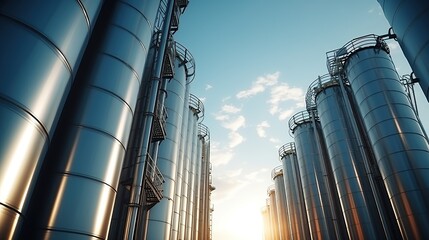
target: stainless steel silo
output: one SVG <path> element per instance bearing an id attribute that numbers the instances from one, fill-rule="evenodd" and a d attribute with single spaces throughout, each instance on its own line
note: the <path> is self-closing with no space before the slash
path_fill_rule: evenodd
<path id="1" fill-rule="evenodd" d="M 264 240 L 270 240 L 272 239 L 271 234 L 270 223 L 269 206 L 267 205 L 262 208 L 261 213 L 263 220 L 263 224 Z"/>
<path id="2" fill-rule="evenodd" d="M 380 239 L 385 238 L 380 217 L 378 214 L 376 203 L 372 191 L 365 167 L 363 152 L 359 149 L 359 143 L 352 124 L 353 118 L 348 115 L 347 106 L 338 79 L 329 75 L 325 75 L 315 80 L 309 87 L 309 91 L 315 100 L 323 134 L 326 144 L 335 180 L 336 190 L 338 193 L 344 218 L 346 223 L 349 239 Z"/>
<path id="3" fill-rule="evenodd" d="M 182 204 L 182 199 L 181 194 L 184 178 L 185 155 L 187 147 L 188 118 L 189 118 L 189 103 L 190 89 L 187 83 L 185 94 L 185 106 L 183 110 L 183 117 L 180 135 L 179 147 L 178 152 L 178 161 L 176 177 L 176 182 L 174 200 L 173 209 L 172 224 L 170 238 L 173 239 L 178 239 L 179 229 L 180 215 L 180 211 Z"/>
<path id="4" fill-rule="evenodd" d="M 369 141 L 373 149 L 379 169 L 390 198 L 403 237 L 409 239 L 425 239 L 429 237 L 429 184 L 429 145 L 408 98 L 400 81 L 394 65 L 391 60 L 387 46 L 381 39 L 373 35 L 366 35 L 352 40 L 343 47 L 348 52 L 336 56 L 336 61 L 341 63 L 348 79 Z"/>
<path id="5" fill-rule="evenodd" d="M 65 112 L 61 121 L 63 132 L 58 135 L 48 159 L 50 176 L 48 186 L 41 186 L 45 194 L 38 203 L 40 208 L 41 216 L 37 223 L 43 238 L 48 239 L 52 238 L 59 239 L 85 237 L 107 238 L 119 177 L 136 105 L 136 101 L 147 55 L 152 36 L 155 18 L 158 11 L 159 1 L 136 2 L 131 0 L 110 3 L 103 8 L 103 17 L 97 26 L 99 35 L 90 44 L 91 48 L 84 66 L 80 69 Z"/>
<path id="6" fill-rule="evenodd" d="M 283 170 L 282 165 L 275 167 L 272 171 L 271 176 L 274 182 L 277 209 L 278 219 L 279 235 L 279 239 L 290 239 L 292 235 L 291 234 L 290 226 L 289 221 L 289 215 L 287 203 L 287 199 L 285 185 Z"/>
<path id="7" fill-rule="evenodd" d="M 195 186 L 197 171 L 197 167 L 199 164 L 198 154 L 199 130 L 199 122 L 203 121 L 204 113 L 204 106 L 202 102 L 199 98 L 192 94 L 191 93 L 190 98 L 189 106 L 195 120 L 196 120 L 192 127 L 194 128 L 193 135 L 191 135 L 192 141 L 191 151 L 190 158 L 190 163 L 188 171 L 189 174 L 188 179 L 188 190 L 186 212 L 187 213 L 185 225 L 185 239 L 191 239 L 192 232 L 195 231 L 192 224 L 194 218 L 198 213 L 194 213 L 194 199 L 196 192 Z"/>
<path id="8" fill-rule="evenodd" d="M 331 213 L 336 209 L 330 209 L 336 207 L 331 204 L 332 200 L 328 189 L 328 185 L 326 177 L 328 177 L 325 167 L 325 162 L 322 143 L 323 139 L 318 139 L 318 132 L 320 129 L 320 124 L 318 120 L 317 112 L 313 111 L 301 111 L 292 116 L 289 122 L 289 127 L 294 136 L 303 190 L 303 194 L 305 203 L 310 233 L 312 239 L 334 239 L 343 237 L 336 228 L 336 222 L 340 216 L 335 216 Z"/>
<path id="9" fill-rule="evenodd" d="M 378 0 L 378 1 L 382 8 L 386 18 L 392 27 L 405 56 L 407 59 L 411 67 L 419 79 L 419 83 L 426 97 L 429 102 L 429 68 L 427 63 L 429 62 L 429 33 L 426 28 L 429 24 L 429 2 L 425 1 L 414 1 L 398 0 L 394 1 Z"/>
<path id="10" fill-rule="evenodd" d="M 16 233 L 24 215 L 36 180 L 48 146 L 52 139 L 60 115 L 88 41 L 102 5 L 102 1 L 18 1 L 1 1 L 0 6 L 0 73 L 0 130 L 2 134 L 0 146 L 0 239 L 11 239 Z"/>
<path id="11" fill-rule="evenodd" d="M 171 225 L 173 210 L 173 203 L 176 180 L 177 168 L 179 153 L 178 153 L 183 116 L 183 111 L 185 104 L 185 99 L 186 85 L 194 78 L 194 72 L 193 70 L 195 66 L 193 56 L 181 45 L 177 43 L 175 45 L 176 58 L 174 66 L 174 78 L 168 81 L 166 92 L 167 97 L 164 104 L 168 115 L 166 122 L 166 137 L 159 146 L 158 150 L 157 165 L 163 176 L 165 181 L 163 185 L 163 199 L 153 207 L 150 210 L 148 221 L 147 233 L 146 237 L 149 239 L 161 238 L 162 239 L 170 239 Z"/>
<path id="12" fill-rule="evenodd" d="M 307 218 L 305 205 L 304 201 L 303 192 L 299 170 L 298 162 L 296 154 L 295 143 L 291 142 L 284 145 L 279 149 L 279 155 L 282 162 L 283 171 L 284 177 L 285 188 L 285 192 L 287 203 L 287 210 L 289 218 L 290 232 L 290 238 L 300 240 L 310 239 L 310 235 Z"/>
<path id="13" fill-rule="evenodd" d="M 178 239 L 188 239 L 190 232 L 190 223 L 191 211 L 190 207 L 192 195 L 192 186 L 191 182 L 193 177 L 191 168 L 194 155 L 196 148 L 196 143 L 198 139 L 198 121 L 204 114 L 202 102 L 194 95 L 190 93 L 189 102 L 188 120 L 187 129 L 187 138 L 184 153 L 182 177 L 181 196 L 179 218 L 179 226 Z"/>
<path id="14" fill-rule="evenodd" d="M 201 169 L 200 180 L 199 199 L 198 228 L 198 235 L 197 239 L 208 239 L 208 234 L 209 226 L 208 222 L 209 218 L 210 200 L 209 198 L 210 192 L 209 186 L 210 172 L 210 133 L 208 127 L 200 122 L 199 127 L 199 137 L 201 144 Z"/>
<path id="15" fill-rule="evenodd" d="M 275 187 L 276 186 L 272 185 L 268 187 L 267 192 L 269 203 L 270 221 L 271 229 L 272 239 L 280 239 L 279 229 L 279 225 L 277 209 L 276 196 Z"/>

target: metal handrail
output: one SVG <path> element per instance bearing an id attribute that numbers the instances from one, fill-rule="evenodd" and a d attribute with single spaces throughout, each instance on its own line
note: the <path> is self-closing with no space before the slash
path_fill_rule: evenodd
<path id="1" fill-rule="evenodd" d="M 366 48 L 377 48 L 385 51 L 388 53 L 390 52 L 389 48 L 387 44 L 382 37 L 386 36 L 380 36 L 373 34 L 362 36 L 354 39 L 348 42 L 342 47 L 338 49 L 333 50 L 326 53 L 327 59 L 327 67 L 330 74 L 334 76 L 340 73 L 343 69 L 344 64 L 350 55 L 351 55 L 357 51 Z M 390 37 L 390 35 L 387 36 Z"/>
<path id="2" fill-rule="evenodd" d="M 272 170 L 271 175 L 271 177 L 274 181 L 275 177 L 279 176 L 282 175 L 283 175 L 283 170 L 282 165 L 280 165 L 276 167 Z"/>
<path id="3" fill-rule="evenodd" d="M 148 152 L 147 154 L 146 165 L 146 172 L 145 170 L 146 177 L 152 181 L 154 187 L 161 193 L 163 192 L 163 190 L 162 186 L 165 181 L 163 176 L 159 169 L 156 165 L 155 162 Z"/>
<path id="4" fill-rule="evenodd" d="M 204 116 L 204 105 L 202 101 L 199 98 L 192 94 L 190 94 L 189 102 L 189 106 L 194 112 L 198 117 L 201 122 Z"/>
<path id="5" fill-rule="evenodd" d="M 289 129 L 293 132 L 296 127 L 304 123 L 311 122 L 314 115 L 316 121 L 319 119 L 316 110 L 308 111 L 304 110 L 306 111 L 302 111 L 295 114 L 289 119 Z"/>
<path id="6" fill-rule="evenodd" d="M 306 109 L 308 110 L 312 110 L 316 108 L 316 104 L 315 99 L 317 94 L 328 87 L 336 85 L 339 85 L 338 80 L 338 75 L 332 76 L 330 74 L 326 74 L 321 76 L 320 76 L 309 85 L 306 95 L 306 100 L 305 98 L 306 104 Z"/>
<path id="7" fill-rule="evenodd" d="M 182 45 L 177 42 L 175 42 L 175 45 L 176 55 L 181 61 L 185 66 L 187 81 L 188 84 L 193 81 L 193 80 L 195 76 L 195 61 L 191 53 Z"/>
<path id="8" fill-rule="evenodd" d="M 199 123 L 198 126 L 198 135 L 199 137 L 205 139 L 203 140 L 209 141 L 210 139 L 210 134 L 209 130 L 207 126 L 201 123 Z"/>
<path id="9" fill-rule="evenodd" d="M 280 161 L 284 157 L 291 154 L 295 154 L 296 153 L 296 149 L 295 144 L 294 142 L 289 142 L 291 143 L 287 143 L 280 147 L 278 153 L 279 153 Z"/>
<path id="10" fill-rule="evenodd" d="M 275 192 L 275 185 L 273 184 L 269 186 L 268 186 L 267 190 L 267 194 L 270 195 L 271 192 Z"/>

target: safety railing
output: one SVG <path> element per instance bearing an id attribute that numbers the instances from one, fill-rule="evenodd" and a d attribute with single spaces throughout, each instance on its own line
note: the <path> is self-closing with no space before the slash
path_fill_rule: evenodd
<path id="1" fill-rule="evenodd" d="M 164 178 L 162 174 L 152 158 L 149 153 L 147 154 L 145 173 L 145 177 L 146 181 L 145 185 L 146 195 L 147 204 L 151 205 L 160 201 L 162 197 Z"/>
<path id="2" fill-rule="evenodd" d="M 282 165 L 280 165 L 276 167 L 272 170 L 271 174 L 271 178 L 274 179 L 278 176 L 283 175 L 283 170 Z"/>
<path id="3" fill-rule="evenodd" d="M 289 142 L 291 143 L 287 143 L 280 147 L 278 152 L 279 152 L 280 161 L 283 157 L 284 157 L 291 154 L 295 154 L 296 153 L 296 149 L 295 144 L 294 142 Z"/>
<path id="4" fill-rule="evenodd" d="M 316 104 L 315 99 L 316 95 L 321 91 L 331 86 L 338 85 L 338 76 L 331 76 L 330 74 L 327 74 L 320 76 L 309 85 L 306 95 L 306 100 L 305 98 L 306 104 L 306 109 L 308 110 L 312 110 L 316 108 Z"/>
<path id="5" fill-rule="evenodd" d="M 204 116 L 204 107 L 203 103 L 199 98 L 192 94 L 190 94 L 189 102 L 189 106 L 194 112 L 198 117 L 199 120 L 202 121 Z"/>
<path id="6" fill-rule="evenodd" d="M 188 84 L 193 81 L 193 80 L 195 76 L 195 62 L 194 58 L 190 52 L 182 45 L 177 42 L 175 42 L 175 46 L 176 54 L 177 58 L 179 58 L 181 62 L 181 64 L 184 64 L 185 66 L 187 81 Z"/>
<path id="7" fill-rule="evenodd" d="M 317 113 L 317 111 L 313 110 L 311 111 L 303 111 L 299 112 L 292 116 L 289 120 L 289 129 L 293 132 L 296 127 L 304 123 L 312 122 L 313 117 L 314 115 L 315 120 L 317 120 L 319 119 Z"/>
<path id="8" fill-rule="evenodd" d="M 374 48 L 383 50 L 389 53 L 390 51 L 387 44 L 383 39 L 384 36 L 380 36 L 372 34 L 362 36 L 354 39 L 345 44 L 344 46 L 338 49 L 333 50 L 326 53 L 327 59 L 327 66 L 328 70 L 331 75 L 336 75 L 342 72 L 345 61 L 347 60 L 349 56 L 359 50 L 366 48 Z"/>

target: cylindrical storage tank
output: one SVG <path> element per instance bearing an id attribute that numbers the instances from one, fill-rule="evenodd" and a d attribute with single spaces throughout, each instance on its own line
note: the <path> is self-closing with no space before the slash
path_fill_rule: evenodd
<path id="1" fill-rule="evenodd" d="M 355 121 L 348 114 L 342 91 L 340 86 L 338 80 L 328 75 L 324 75 L 313 82 L 309 88 L 315 100 L 323 134 L 326 144 L 335 180 L 335 184 L 340 200 L 342 211 L 346 223 L 349 239 L 380 239 L 385 238 L 380 218 L 377 209 L 376 204 L 367 175 L 365 167 L 364 158 L 360 149 L 351 121 Z"/>
<path id="2" fill-rule="evenodd" d="M 333 221 L 333 217 L 331 213 L 327 188 L 324 177 L 323 166 L 323 154 L 318 150 L 322 148 L 317 141 L 317 133 L 319 125 L 314 126 L 314 123 L 318 124 L 318 117 L 316 112 L 310 113 L 307 111 L 301 111 L 292 116 L 289 122 L 289 127 L 293 134 L 295 140 L 297 156 L 301 179 L 310 233 L 312 239 L 336 239 L 335 227 Z M 312 121 L 315 117 L 317 121 Z"/>
<path id="3" fill-rule="evenodd" d="M 74 78 L 103 1 L 68 1 L 64 0 L 54 1 L 30 1 L 12 0 L 0 2 L 0 77 L 0 130 L 2 134 L 0 148 L 0 239 L 8 239 L 14 236 L 24 214 L 48 146 L 52 139 L 57 123 Z"/>
<path id="4" fill-rule="evenodd" d="M 185 147 L 184 156 L 184 162 L 182 174 L 181 199 L 181 203 L 179 215 L 179 228 L 178 239 L 189 239 L 185 237 L 190 235 L 190 231 L 189 233 L 190 228 L 189 224 L 190 210 L 189 208 L 192 194 L 191 189 L 191 169 L 195 147 L 194 146 L 197 140 L 198 132 L 198 121 L 204 112 L 202 102 L 194 95 L 190 93 L 189 100 L 189 105 L 186 143 Z"/>
<path id="5" fill-rule="evenodd" d="M 178 152 L 178 163 L 177 167 L 176 180 L 174 200 L 173 209 L 172 224 L 170 236 L 171 239 L 178 239 L 179 229 L 180 215 L 182 203 L 182 194 L 181 194 L 184 177 L 184 171 L 186 150 L 188 145 L 187 143 L 187 139 L 189 111 L 189 95 L 190 86 L 188 83 L 186 86 L 185 99 L 185 103 L 183 111 L 183 117 L 181 130 L 180 135 L 179 147 Z"/>
<path id="6" fill-rule="evenodd" d="M 426 28 L 429 24 L 429 2 L 425 1 L 388 0 L 378 0 L 378 1 L 382 8 L 386 18 L 392 27 L 405 56 L 407 59 L 411 67 L 419 79 L 419 83 L 426 97 L 429 102 L 429 68 L 427 63 L 429 62 L 429 33 Z"/>
<path id="7" fill-rule="evenodd" d="M 210 148 L 209 150 L 210 133 L 208 127 L 201 123 L 199 125 L 199 136 L 201 143 L 201 165 L 200 184 L 199 195 L 198 226 L 198 235 L 197 239 L 206 239 L 207 235 L 208 225 L 208 215 L 210 206 L 209 203 L 209 168 Z"/>
<path id="8" fill-rule="evenodd" d="M 271 236 L 270 221 L 269 208 L 268 204 L 267 206 L 263 207 L 261 211 L 261 213 L 263 220 L 263 224 L 264 240 L 269 240 L 273 239 Z"/>
<path id="9" fill-rule="evenodd" d="M 193 78 L 194 74 L 187 70 L 194 68 L 194 61 L 192 55 L 187 52 L 187 55 L 181 55 L 182 51 L 177 51 L 174 67 L 174 75 L 173 79 L 169 80 L 167 86 L 167 97 L 164 104 L 167 111 L 168 117 L 165 124 L 167 136 L 159 146 L 158 151 L 157 165 L 164 178 L 163 191 L 163 199 L 152 208 L 149 215 L 147 231 L 147 239 L 153 239 L 157 238 L 166 239 L 170 239 L 171 223 L 172 219 L 174 192 L 176 184 L 177 167 L 179 154 L 178 152 L 179 148 L 180 136 L 183 118 L 183 111 L 185 104 L 185 98 L 186 86 Z M 183 46 L 176 44 L 177 48 Z"/>
<path id="10" fill-rule="evenodd" d="M 279 239 L 290 239 L 291 235 L 290 227 L 289 222 L 289 216 L 287 202 L 286 193 L 283 170 L 281 165 L 273 169 L 271 174 L 274 184 L 276 195 L 277 211 L 278 217 L 279 235 Z"/>
<path id="11" fill-rule="evenodd" d="M 123 159 L 129 135 L 141 79 L 153 31 L 155 16 L 158 11 L 159 1 L 151 1 L 137 2 L 131 0 L 111 3 L 103 8 L 103 21 L 97 26 L 100 34 L 90 45 L 92 51 L 85 60 L 85 67 L 79 70 L 75 84 L 61 121 L 62 132 L 56 134 L 55 142 L 49 155 L 47 167 L 49 174 L 45 182 L 40 184 L 41 199 L 36 203 L 40 213 L 34 216 L 34 224 L 39 227 L 39 232 L 44 239 L 93 238 L 106 239 L 108 232 Z"/>
<path id="12" fill-rule="evenodd" d="M 204 114 L 204 106 L 202 102 L 199 98 L 192 94 L 191 93 L 190 98 L 189 106 L 194 118 L 196 119 L 195 123 L 193 124 L 194 132 L 191 136 L 192 140 L 191 152 L 190 157 L 190 164 L 188 170 L 188 188 L 186 212 L 185 233 L 185 239 L 191 239 L 192 232 L 195 230 L 192 225 L 195 215 L 193 211 L 194 209 L 195 184 L 195 180 L 197 161 L 198 161 L 197 156 L 198 151 L 197 148 L 199 140 L 198 133 L 199 135 L 199 121 L 203 120 Z"/>
<path id="13" fill-rule="evenodd" d="M 404 239 L 429 239 L 429 187 L 429 160 L 429 148 L 428 141 L 425 136 L 399 78 L 386 47 L 378 48 L 379 43 L 375 35 L 368 35 L 352 40 L 344 46 L 349 50 L 347 56 L 344 60 L 344 69 L 351 87 L 363 124 L 371 145 L 399 225 Z"/>
<path id="14" fill-rule="evenodd" d="M 267 191 L 269 202 L 270 221 L 271 229 L 272 239 L 280 239 L 279 229 L 279 225 L 277 209 L 276 194 L 274 185 L 272 185 L 268 187 Z"/>
<path id="15" fill-rule="evenodd" d="M 282 162 L 283 171 L 285 188 L 285 192 L 287 203 L 287 210 L 289 217 L 290 234 L 290 238 L 300 240 L 310 239 L 310 235 L 307 218 L 306 211 L 302 189 L 301 178 L 300 176 L 298 162 L 296 154 L 295 143 L 291 142 L 284 145 L 279 149 L 279 156 Z"/>

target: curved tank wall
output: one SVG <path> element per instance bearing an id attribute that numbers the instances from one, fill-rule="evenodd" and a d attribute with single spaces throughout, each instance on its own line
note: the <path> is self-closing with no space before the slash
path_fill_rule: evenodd
<path id="1" fill-rule="evenodd" d="M 273 238 L 271 239 L 280 239 L 279 229 L 279 225 L 277 209 L 276 196 L 275 187 L 274 185 L 270 185 L 267 190 L 269 205 L 271 232 Z"/>
<path id="2" fill-rule="evenodd" d="M 172 239 L 178 239 L 179 228 L 180 216 L 180 212 L 182 201 L 181 193 L 182 189 L 184 173 L 185 160 L 187 141 L 188 124 L 189 110 L 188 104 L 189 106 L 189 84 L 187 84 L 185 91 L 185 106 L 183 110 L 183 116 L 181 130 L 180 135 L 180 139 L 178 153 L 178 164 L 177 169 L 175 193 L 174 198 L 173 210 L 172 223 L 170 237 Z"/>
<path id="3" fill-rule="evenodd" d="M 192 112 L 195 122 L 191 126 L 194 128 L 193 133 L 191 136 L 192 140 L 190 159 L 188 171 L 188 188 L 187 201 L 186 212 L 185 231 L 185 235 L 184 239 L 191 239 L 192 232 L 195 231 L 194 227 L 192 224 L 195 216 L 194 209 L 194 197 L 196 192 L 195 185 L 195 177 L 197 173 L 196 169 L 198 160 L 197 155 L 198 151 L 197 148 L 199 140 L 198 136 L 199 132 L 198 123 L 203 119 L 204 113 L 204 107 L 202 102 L 199 98 L 192 94 L 190 96 L 190 112 Z"/>
<path id="4" fill-rule="evenodd" d="M 295 143 L 291 142 L 282 146 L 279 150 L 279 155 L 281 159 L 282 163 L 284 178 L 286 201 L 287 199 L 287 211 L 289 216 L 290 234 L 291 239 L 295 239 L 300 240 L 310 239 L 310 235 L 309 231 L 307 218 L 302 188 L 301 180 L 296 152 L 295 147 Z"/>
<path id="5" fill-rule="evenodd" d="M 317 129 L 313 124 L 313 115 L 318 118 L 314 111 L 311 115 L 307 110 L 294 114 L 289 121 L 289 126 L 292 131 L 295 140 L 298 162 L 303 190 L 303 193 L 311 237 L 313 239 L 335 239 L 336 235 L 329 203 L 329 198 L 322 168 L 323 160 L 323 156 L 318 145 L 316 133 Z"/>
<path id="6" fill-rule="evenodd" d="M 313 90 L 318 113 L 332 168 L 344 218 L 350 239 L 380 239 L 385 238 L 378 213 L 365 168 L 362 155 L 351 123 L 352 119 L 348 116 L 341 89 L 337 80 L 327 75 L 318 79 L 309 86 Z"/>
<path id="7" fill-rule="evenodd" d="M 165 107 L 167 111 L 168 117 L 166 121 L 166 130 L 167 136 L 159 146 L 158 152 L 157 165 L 163 176 L 165 181 L 163 185 L 163 199 L 150 210 L 147 231 L 147 239 L 153 239 L 158 238 L 165 239 L 169 239 L 170 237 L 174 192 L 176 180 L 178 151 L 183 117 L 182 115 L 185 102 L 186 80 L 185 65 L 181 64 L 180 58 L 175 60 L 174 78 L 168 81 L 167 88 L 167 97 L 165 101 Z"/>
<path id="8" fill-rule="evenodd" d="M 197 239 L 207 239 L 209 226 L 208 224 L 209 216 L 210 203 L 209 194 L 210 194 L 209 189 L 210 184 L 209 180 L 210 176 L 210 134 L 209 130 L 207 126 L 199 122 L 199 137 L 201 144 L 201 166 L 199 202 L 198 225 L 198 235 Z"/>
<path id="9" fill-rule="evenodd" d="M 40 232 L 45 239 L 55 238 L 88 237 L 107 238 L 119 177 L 133 117 L 140 83 L 153 30 L 153 23 L 158 9 L 159 1 L 136 2 L 131 0 L 112 3 L 108 9 L 103 8 L 106 15 L 101 23 L 100 36 L 92 44 L 92 55 L 88 57 L 86 64 L 90 69 L 83 69 L 77 74 L 76 86 L 71 93 L 71 98 L 68 103 L 63 122 L 65 131 L 56 140 L 51 157 L 47 159 L 52 176 L 50 177 L 48 187 L 44 186 L 46 195 L 42 198 L 41 219 L 37 225 L 41 225 Z"/>
<path id="10" fill-rule="evenodd" d="M 412 108 L 390 57 L 386 49 L 381 49 L 374 47 L 357 49 L 346 59 L 344 68 L 351 86 L 366 131 L 386 187 L 403 237 L 410 239 L 423 239 L 428 238 L 429 220 L 429 161 L 422 161 L 422 159 L 429 159 L 429 146 L 414 112 Z"/>
<path id="11" fill-rule="evenodd" d="M 284 178 L 283 170 L 281 165 L 272 170 L 272 177 L 274 184 L 276 194 L 277 212 L 278 216 L 279 234 L 279 239 L 289 239 L 291 235 L 290 230 L 289 219 L 289 215 L 287 205 L 286 192 Z"/>
<path id="12" fill-rule="evenodd" d="M 427 65 L 429 61 L 429 32 L 426 30 L 429 23 L 429 2 L 425 1 L 417 1 L 395 0 L 397 1 L 378 0 L 378 1 L 382 8 L 385 16 L 392 27 L 396 35 L 404 54 L 413 70 L 419 79 L 419 83 L 426 97 L 429 102 L 429 69 Z"/>
<path id="13" fill-rule="evenodd" d="M 47 149 L 52 138 L 60 114 L 87 43 L 103 1 L 29 1 L 1 1 L 0 6 L 0 31 L 2 36 L 0 40 L 0 100 L 0 130 L 2 134 L 0 149 L 0 217 L 0 239 L 6 239 L 12 237 L 25 209 Z"/>
<path id="14" fill-rule="evenodd" d="M 263 224 L 264 238 L 266 240 L 272 239 L 271 234 L 269 221 L 270 221 L 269 211 L 269 207 L 267 206 L 266 206 L 261 210 L 261 214 L 263 219 L 264 226 Z"/>

